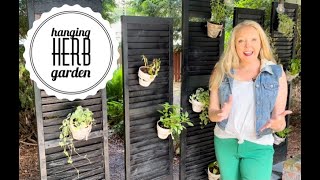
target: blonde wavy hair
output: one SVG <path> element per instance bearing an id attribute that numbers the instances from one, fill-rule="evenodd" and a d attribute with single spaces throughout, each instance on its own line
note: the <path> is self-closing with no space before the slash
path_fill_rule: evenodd
<path id="1" fill-rule="evenodd" d="M 234 27 L 226 49 L 220 57 L 219 61 L 216 64 L 214 68 L 210 77 L 209 84 L 209 88 L 210 90 L 214 89 L 218 89 L 225 74 L 232 77 L 231 70 L 232 68 L 236 68 L 239 66 L 240 60 L 237 54 L 235 44 L 235 39 L 238 32 L 241 28 L 248 26 L 252 27 L 257 30 L 258 33 L 260 38 L 261 44 L 261 49 L 258 56 L 259 59 L 265 59 L 273 62 L 276 63 L 273 54 L 269 41 L 269 40 L 266 34 L 262 28 L 257 22 L 250 20 L 245 20 Z"/>

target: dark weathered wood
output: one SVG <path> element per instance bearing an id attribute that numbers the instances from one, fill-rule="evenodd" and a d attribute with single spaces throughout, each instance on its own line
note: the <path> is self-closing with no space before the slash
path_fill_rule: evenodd
<path id="1" fill-rule="evenodd" d="M 85 167 L 81 167 L 77 170 L 81 171 L 79 172 L 85 171 L 87 172 L 82 173 L 80 173 L 79 178 L 91 176 L 101 173 L 105 170 L 104 169 L 102 166 L 102 162 L 100 166 L 99 166 L 96 164 L 92 165 L 94 166 Z M 52 176 L 48 176 L 48 179 L 53 180 L 70 179 L 77 179 L 77 173 L 75 169 L 74 170 L 70 170 L 70 171 L 66 173 L 58 174 Z M 86 171 L 87 169 L 91 170 L 90 171 Z M 94 179 L 97 177 L 93 178 Z"/>
<path id="2" fill-rule="evenodd" d="M 169 29 L 169 27 L 165 24 L 160 23 L 158 24 L 154 23 L 150 24 L 146 24 L 142 22 L 143 23 L 139 22 L 141 23 L 128 23 L 127 25 L 127 29 L 130 30 L 149 30 L 154 31 L 158 30 L 159 31 L 168 31 Z M 154 35 L 157 36 L 159 35 Z"/>
<path id="3" fill-rule="evenodd" d="M 47 112 L 61 110 L 67 108 L 81 106 L 85 107 L 90 105 L 94 105 L 101 104 L 101 98 L 98 98 L 94 99 L 87 99 L 80 101 L 73 102 L 75 101 L 70 102 L 58 103 L 52 104 L 42 105 L 42 112 Z"/>
<path id="4" fill-rule="evenodd" d="M 76 107 L 68 107 L 68 109 L 66 109 L 54 111 L 42 113 L 43 114 L 43 118 L 48 118 L 48 119 L 53 117 L 57 118 L 55 117 L 65 117 L 70 113 L 74 111 Z M 90 109 L 88 110 L 90 110 L 94 113 L 95 111 L 99 111 L 101 110 L 101 106 L 102 106 L 100 103 L 99 105 L 85 106 L 83 107 L 88 108 Z"/>
<path id="5" fill-rule="evenodd" d="M 63 119 L 67 118 L 65 117 L 59 117 L 61 118 L 57 118 L 47 119 L 43 121 L 43 126 L 45 127 L 57 125 L 61 125 Z M 93 118 L 96 119 L 100 118 L 101 116 L 102 118 L 102 111 L 97 111 L 99 112 L 95 112 L 93 115 Z"/>
<path id="6" fill-rule="evenodd" d="M 44 129 L 44 134 L 48 134 L 56 132 L 60 132 L 60 131 L 59 127 L 60 128 L 62 124 L 62 120 L 60 121 L 61 123 L 57 125 L 49 126 L 45 127 L 45 125 L 43 129 Z M 94 123 L 95 122 L 96 123 L 92 126 L 94 127 L 99 126 L 97 125 L 101 124 L 102 120 L 102 117 L 100 118 L 95 119 Z"/>
<path id="7" fill-rule="evenodd" d="M 49 128 L 49 131 L 51 131 L 50 133 L 46 133 L 44 134 L 45 140 L 46 141 L 54 140 L 55 139 L 59 139 L 60 131 L 58 126 L 54 126 L 56 127 Z M 99 123 L 92 126 L 92 132 L 99 130 L 102 130 L 102 125 L 103 124 Z"/>
<path id="8" fill-rule="evenodd" d="M 106 102 L 107 97 L 106 92 L 106 88 L 104 88 L 102 92 L 102 99 L 106 101 L 101 101 L 103 102 L 102 103 L 103 121 L 103 148 L 104 166 L 104 174 L 105 174 L 104 178 L 107 180 L 111 179 L 110 178 L 109 163 L 109 153 L 108 146 L 109 148 L 108 141 L 108 125 L 107 108 L 107 104 Z"/>
<path id="9" fill-rule="evenodd" d="M 205 7 L 210 7 L 210 1 L 209 0 L 203 1 L 194 0 L 190 0 L 189 3 L 190 6 L 195 6 L 202 7 L 200 6 Z"/>
<path id="10" fill-rule="evenodd" d="M 149 179 L 154 176 L 154 173 L 148 173 L 155 169 L 159 170 L 165 167 L 166 171 L 157 171 L 155 177 L 166 177 L 166 179 L 172 179 L 172 162 L 168 162 L 173 157 L 171 145 L 169 146 L 170 140 L 160 140 L 157 136 L 156 123 L 161 114 L 156 111 L 161 108 L 159 104 L 166 102 L 172 102 L 172 58 L 173 54 L 172 49 L 172 19 L 164 18 L 142 17 L 128 17 L 122 16 L 122 35 L 124 84 L 125 114 L 126 150 L 126 179 Z M 144 63 L 141 59 L 142 54 L 146 55 L 148 59 L 159 58 L 162 60 L 159 74 L 149 87 L 143 87 L 139 85 L 137 76 L 138 68 Z M 155 152 L 160 148 L 161 158 L 166 166 L 164 167 L 157 163 L 158 154 L 152 154 L 155 156 L 148 156 L 147 152 Z M 134 160 L 130 157 L 136 157 Z M 147 155 L 144 158 L 143 154 Z M 158 30 L 161 34 L 157 33 Z"/>
<path id="11" fill-rule="evenodd" d="M 84 146 L 80 148 L 76 148 L 78 153 L 81 153 L 95 150 L 103 148 L 101 143 L 97 143 L 99 144 L 91 144 L 88 146 Z M 65 158 L 66 157 L 64 153 L 62 152 L 64 151 L 60 151 L 55 153 L 49 154 L 47 154 L 46 158 L 47 162 L 51 162 L 50 161 L 62 158 Z M 62 147 L 61 148 L 62 150 Z"/>
<path id="12" fill-rule="evenodd" d="M 202 22 L 189 22 L 189 17 L 205 17 L 210 18 L 211 14 L 210 6 L 207 8 L 198 9 L 193 6 L 201 7 L 197 5 L 198 1 L 191 1 L 187 0 L 183 2 L 183 31 L 182 38 L 183 36 L 182 71 L 182 80 L 181 89 L 185 90 L 181 92 L 181 105 L 183 109 L 189 112 L 190 119 L 194 122 L 197 132 L 191 131 L 195 128 L 191 127 L 187 127 L 187 130 L 182 132 L 180 141 L 181 146 L 180 179 L 182 180 L 190 178 L 189 173 L 200 175 L 204 173 L 205 175 L 205 169 L 189 169 L 190 164 L 185 164 L 189 161 L 195 159 L 200 161 L 192 161 L 195 166 L 199 163 L 204 163 L 199 160 L 199 154 L 196 147 L 202 147 L 214 153 L 214 147 L 207 142 L 212 141 L 213 145 L 213 128 L 211 132 L 206 129 L 201 129 L 199 123 L 198 116 L 199 118 L 199 113 L 193 113 L 192 110 L 191 105 L 188 100 L 190 95 L 199 87 L 207 88 L 212 70 L 223 50 L 224 31 L 221 37 L 215 38 L 210 38 L 207 36 L 206 21 Z M 191 176 L 191 179 L 204 179 L 204 176 Z M 198 2 L 200 4 L 210 4 L 210 0 Z M 188 156 L 191 152 L 195 157 Z M 198 10 L 198 13 L 193 11 Z M 210 160 L 206 163 L 209 164 Z M 205 9 L 205 13 L 201 13 L 204 11 Z M 189 135 L 189 132 L 193 134 Z"/>
<path id="13" fill-rule="evenodd" d="M 156 158 L 149 161 L 142 162 L 138 164 L 132 165 L 131 168 L 131 172 L 133 176 L 139 173 L 144 172 L 149 172 L 155 169 L 160 168 L 158 169 L 168 166 L 168 161 L 166 157 L 159 157 L 161 158 Z"/>
<path id="14" fill-rule="evenodd" d="M 152 37 L 154 36 L 167 37 L 169 36 L 168 31 L 164 31 L 152 30 L 143 30 L 140 29 L 136 30 L 130 30 L 128 33 L 128 37 L 133 37 L 137 36 L 146 37 L 150 36 Z M 130 43 L 127 45 L 129 45 L 128 47 L 130 48 Z M 149 43 L 144 43 L 147 44 Z"/>
<path id="15" fill-rule="evenodd" d="M 77 168 L 82 166 L 91 165 L 91 166 L 96 163 L 98 163 L 100 164 L 102 160 L 101 161 L 101 156 L 98 156 L 94 157 L 90 157 L 90 162 L 86 159 L 79 160 L 78 162 L 73 163 L 74 167 L 70 164 L 66 164 L 64 165 L 51 168 L 48 168 L 48 173 L 49 177 L 51 175 L 62 173 L 65 172 L 69 172 L 71 169 L 72 171 L 75 166 Z"/>
<path id="16" fill-rule="evenodd" d="M 206 12 L 211 10 L 211 8 L 209 7 L 195 6 L 191 6 L 189 7 L 190 11 L 195 11 L 204 13 L 208 13 Z"/>
<path id="17" fill-rule="evenodd" d="M 162 175 L 164 174 L 168 174 L 169 171 L 167 167 L 165 167 L 165 166 L 161 168 L 156 170 L 157 171 L 152 171 L 152 170 L 148 172 L 140 173 L 134 176 L 133 180 L 139 180 L 143 177 L 148 177 L 148 179 L 157 180 L 163 180 L 168 178 L 168 175 Z"/>
<path id="18" fill-rule="evenodd" d="M 95 144 L 101 143 L 102 142 L 102 138 L 100 137 L 96 138 L 94 138 L 87 141 L 75 141 L 74 144 L 76 148 L 80 147 L 89 146 Z M 58 146 L 48 149 L 45 150 L 46 156 L 56 153 L 60 153 L 63 152 L 61 147 L 59 146 Z"/>
<path id="19" fill-rule="evenodd" d="M 57 103 L 70 102 L 66 99 L 62 99 L 62 100 L 57 98 L 54 96 L 48 96 L 44 90 L 41 90 L 41 98 L 42 104 L 50 104 Z M 98 91 L 97 94 L 88 96 L 86 99 L 91 99 L 101 97 L 101 91 Z M 75 102 L 80 101 L 82 101 L 77 99 L 78 100 L 74 100 Z"/>
<path id="20" fill-rule="evenodd" d="M 233 26 L 235 26 L 239 23 L 245 20 L 252 20 L 258 22 L 263 28 L 264 26 L 264 20 L 265 12 L 266 11 L 257 9 L 241 8 L 235 7 L 234 10 Z"/>
<path id="21" fill-rule="evenodd" d="M 59 143 L 60 139 L 56 139 L 54 140 L 50 140 L 45 142 L 45 147 L 46 149 L 59 146 Z M 88 140 L 91 139 L 99 137 L 102 137 L 103 132 L 101 131 L 103 130 L 98 130 L 100 131 L 94 131 L 89 134 L 88 139 Z"/>
<path id="22" fill-rule="evenodd" d="M 85 154 L 86 156 L 89 160 L 93 157 L 95 157 L 100 156 L 102 152 L 102 148 L 100 148 L 100 149 L 92 151 L 80 153 L 79 152 L 80 156 L 76 155 L 78 154 L 73 154 L 72 158 L 73 162 L 72 164 L 76 167 L 79 166 L 79 167 L 85 163 L 87 164 L 91 164 L 90 163 L 85 157 L 84 159 Z M 61 166 L 70 165 L 69 163 L 68 165 L 67 158 L 65 157 L 63 158 L 47 162 L 47 167 L 48 169 L 53 168 L 59 168 Z"/>
<path id="23" fill-rule="evenodd" d="M 283 37 L 280 39 L 285 39 L 280 41 L 291 41 L 296 37 L 292 38 L 288 38 L 284 37 L 281 33 L 277 32 L 278 24 L 278 15 L 276 11 L 276 8 L 278 4 L 278 2 L 272 2 L 271 20 L 271 22 L 270 31 L 274 41 L 277 41 L 278 37 Z M 285 3 L 284 4 L 285 9 L 285 14 L 289 15 L 293 20 L 295 23 L 297 20 L 297 12 L 298 6 L 297 4 Z M 294 31 L 295 37 L 296 35 L 296 27 Z M 293 51 L 294 49 L 294 44 L 293 46 Z M 293 54 L 295 54 L 294 52 Z"/>
<path id="24" fill-rule="evenodd" d="M 35 102 L 36 113 L 37 123 L 38 145 L 39 151 L 38 153 L 39 155 L 40 175 L 42 180 L 46 180 L 47 178 L 46 166 L 45 147 L 45 143 L 43 131 L 43 126 L 42 115 L 41 111 L 38 110 L 41 109 L 41 105 L 40 90 L 37 86 L 35 82 L 34 83 Z"/>

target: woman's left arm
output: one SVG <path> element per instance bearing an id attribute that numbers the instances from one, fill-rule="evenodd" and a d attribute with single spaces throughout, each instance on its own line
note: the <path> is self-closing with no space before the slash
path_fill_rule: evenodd
<path id="1" fill-rule="evenodd" d="M 292 113 L 293 112 L 289 110 L 285 110 L 286 106 L 288 92 L 288 88 L 286 76 L 284 71 L 282 68 L 282 74 L 280 78 L 279 79 L 279 83 L 278 96 L 277 96 L 274 108 L 272 112 L 272 116 L 270 120 L 261 128 L 261 132 L 262 131 L 267 128 L 271 128 L 273 131 L 278 132 L 283 130 L 286 126 L 285 116 Z"/>

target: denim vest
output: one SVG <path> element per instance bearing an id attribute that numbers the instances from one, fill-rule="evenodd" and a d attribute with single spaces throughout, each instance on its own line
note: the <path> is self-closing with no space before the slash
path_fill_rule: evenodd
<path id="1" fill-rule="evenodd" d="M 256 130 L 257 138 L 263 137 L 261 136 L 272 133 L 272 129 L 268 128 L 260 132 L 260 130 L 265 123 L 270 119 L 275 103 L 278 93 L 279 85 L 279 81 L 278 81 L 281 76 L 282 72 L 282 67 L 279 65 L 273 64 L 275 65 L 267 65 L 262 68 L 254 83 L 255 88 L 254 93 L 255 91 L 256 121 Z M 219 88 L 219 98 L 221 108 L 224 102 L 228 101 L 229 94 L 232 94 L 232 88 L 233 78 L 225 76 Z M 222 121 L 217 123 L 220 128 L 224 130 L 228 121 L 228 118 Z M 234 74 L 234 70 L 232 69 L 230 74 Z"/>

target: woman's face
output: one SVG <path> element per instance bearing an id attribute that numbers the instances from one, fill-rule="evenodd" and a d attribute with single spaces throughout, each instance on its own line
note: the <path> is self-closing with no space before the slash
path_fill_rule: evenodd
<path id="1" fill-rule="evenodd" d="M 244 26 L 236 33 L 235 42 L 236 51 L 240 59 L 240 61 L 247 62 L 257 60 L 261 47 L 261 41 L 258 33 L 256 29 L 250 26 Z"/>

